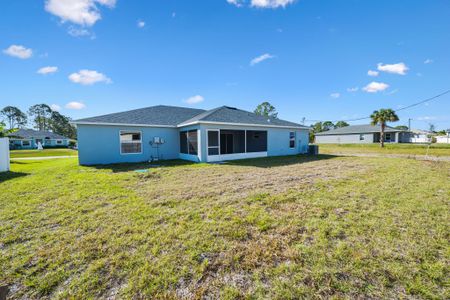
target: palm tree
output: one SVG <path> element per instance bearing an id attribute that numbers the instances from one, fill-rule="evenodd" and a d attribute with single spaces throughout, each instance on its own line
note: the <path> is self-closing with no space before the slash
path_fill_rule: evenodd
<path id="1" fill-rule="evenodd" d="M 399 121 L 399 117 L 396 114 L 392 109 L 381 109 L 378 111 L 374 111 L 372 115 L 370 116 L 372 120 L 370 125 L 375 125 L 379 124 L 381 126 L 380 133 L 380 146 L 384 148 L 384 136 L 386 124 L 386 122 L 394 122 Z"/>

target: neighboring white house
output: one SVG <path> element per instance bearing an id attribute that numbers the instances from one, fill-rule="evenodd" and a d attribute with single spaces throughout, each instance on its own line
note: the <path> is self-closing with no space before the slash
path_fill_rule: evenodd
<path id="1" fill-rule="evenodd" d="M 437 143 L 445 143 L 450 144 L 450 132 L 449 132 L 445 135 L 435 136 L 436 142 Z"/>
<path id="2" fill-rule="evenodd" d="M 412 143 L 431 143 L 432 141 L 431 135 L 432 137 L 433 133 L 428 131 L 415 129 L 413 129 L 410 131 L 409 138 L 409 142 Z"/>
<path id="3" fill-rule="evenodd" d="M 3 172 L 11 170 L 10 169 L 10 162 L 9 143 L 9 139 L 7 138 L 0 138 L 0 172 Z"/>
<path id="4" fill-rule="evenodd" d="M 357 144 L 378 143 L 380 139 L 380 125 L 352 125 L 318 133 L 315 136 L 315 142 L 319 144 Z M 406 143 L 410 142 L 410 136 L 408 131 L 398 129 L 388 126 L 385 127 L 384 143 Z"/>

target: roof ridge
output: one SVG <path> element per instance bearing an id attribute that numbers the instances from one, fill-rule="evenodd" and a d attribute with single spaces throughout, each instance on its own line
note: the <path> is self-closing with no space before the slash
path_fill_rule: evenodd
<path id="1" fill-rule="evenodd" d="M 209 116 L 215 112 L 216 112 L 220 109 L 224 108 L 226 106 L 221 106 L 209 110 L 205 110 L 202 112 L 194 116 L 193 117 L 183 121 L 177 125 L 181 125 L 187 123 L 188 123 L 192 120 L 196 120 L 199 121 L 204 118 L 208 116 Z M 202 115 L 201 117 L 199 116 Z"/>

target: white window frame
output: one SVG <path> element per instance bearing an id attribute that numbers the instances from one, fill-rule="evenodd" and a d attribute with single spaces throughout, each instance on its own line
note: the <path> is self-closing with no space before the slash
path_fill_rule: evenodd
<path id="1" fill-rule="evenodd" d="M 21 145 L 22 147 L 26 147 L 31 146 L 31 143 L 32 141 L 28 139 L 27 140 L 23 140 L 21 141 Z M 23 142 L 26 141 L 29 143 L 28 145 L 24 145 Z"/>
<path id="2" fill-rule="evenodd" d="M 119 133 L 119 145 L 120 155 L 139 155 L 143 153 L 143 135 L 142 131 L 136 130 L 120 130 Z M 122 146 L 121 135 L 123 132 L 128 133 L 139 133 L 140 135 L 141 150 L 140 152 L 130 153 L 122 153 Z"/>
<path id="3" fill-rule="evenodd" d="M 294 131 L 289 131 L 289 149 L 295 149 L 296 147 L 296 139 L 297 133 Z M 292 137 L 291 139 L 291 133 L 295 134 L 294 135 L 293 139 Z M 294 143 L 292 147 L 291 146 L 291 141 L 295 142 Z"/>
<path id="4" fill-rule="evenodd" d="M 391 133 L 385 133 L 385 134 L 384 138 L 385 142 L 391 142 L 392 141 L 392 137 Z M 389 141 L 387 138 L 389 134 Z"/>
<path id="5" fill-rule="evenodd" d="M 218 129 L 208 129 L 207 132 L 207 155 L 210 156 L 219 156 L 221 155 L 220 150 L 220 130 Z M 209 134 L 210 130 L 212 132 L 217 132 L 218 134 L 218 146 L 209 146 Z M 216 155 L 210 155 L 209 153 L 209 149 L 211 148 L 217 148 L 218 150 L 218 154 Z"/>
<path id="6" fill-rule="evenodd" d="M 359 140 L 362 141 L 366 140 L 365 139 L 365 135 L 364 134 L 360 134 L 359 136 Z"/>
<path id="7" fill-rule="evenodd" d="M 56 141 L 55 139 L 55 144 L 58 145 L 62 145 L 63 144 L 63 140 L 59 139 L 57 139 Z"/>

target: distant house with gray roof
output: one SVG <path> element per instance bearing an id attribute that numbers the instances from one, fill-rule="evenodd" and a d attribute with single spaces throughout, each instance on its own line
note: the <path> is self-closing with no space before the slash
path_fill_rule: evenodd
<path id="1" fill-rule="evenodd" d="M 69 143 L 69 138 L 49 131 L 39 131 L 31 129 L 20 129 L 8 135 L 10 144 L 10 149 L 34 149 L 38 148 L 39 143 L 45 148 L 61 148 L 68 147 Z"/>
<path id="2" fill-rule="evenodd" d="M 262 116 L 232 107 L 224 106 L 209 110 L 159 105 L 145 108 L 77 120 L 73 122 L 77 127 L 78 138 L 79 162 L 83 165 L 105 164 L 131 162 L 139 162 L 163 159 L 182 159 L 200 162 L 209 162 L 248 158 L 299 154 L 308 152 L 309 130 L 310 128 L 296 123 L 275 118 Z"/>
<path id="3" fill-rule="evenodd" d="M 315 142 L 321 144 L 353 144 L 358 143 L 362 144 L 367 143 L 379 143 L 380 139 L 380 125 L 352 125 L 318 133 L 315 134 Z M 411 136 L 409 132 L 404 130 L 397 129 L 386 125 L 384 139 L 386 143 L 406 143 L 411 142 Z"/>

